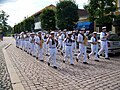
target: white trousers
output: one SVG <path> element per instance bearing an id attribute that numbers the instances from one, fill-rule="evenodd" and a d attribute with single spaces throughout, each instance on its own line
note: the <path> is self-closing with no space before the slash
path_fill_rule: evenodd
<path id="1" fill-rule="evenodd" d="M 35 44 L 35 49 L 34 47 L 35 51 L 35 56 L 38 57 L 38 49 L 39 49 L 37 44 Z"/>
<path id="2" fill-rule="evenodd" d="M 39 60 L 43 60 L 43 48 L 40 48 L 40 46 L 38 46 L 38 58 Z"/>
<path id="3" fill-rule="evenodd" d="M 91 53 L 89 54 L 89 58 L 90 57 L 95 54 L 94 60 L 97 60 L 99 58 L 97 57 L 98 51 L 98 44 L 96 45 L 91 44 Z"/>
<path id="4" fill-rule="evenodd" d="M 65 51 L 65 47 L 66 43 L 64 42 L 62 42 L 63 47 L 62 50 L 63 54 Z"/>
<path id="5" fill-rule="evenodd" d="M 45 56 L 47 53 L 48 55 L 48 43 L 47 45 L 45 41 L 43 45 L 44 51 Z"/>
<path id="6" fill-rule="evenodd" d="M 64 62 L 68 57 L 69 55 L 70 58 L 70 64 L 74 64 L 73 58 L 72 47 L 73 46 L 65 46 L 65 51 Z"/>
<path id="7" fill-rule="evenodd" d="M 72 45 L 72 49 L 75 50 L 76 50 L 76 42 L 73 42 Z"/>
<path id="8" fill-rule="evenodd" d="M 86 62 L 86 56 L 87 58 L 86 50 L 86 46 L 82 45 L 84 44 L 79 44 L 79 48 L 80 52 L 77 56 L 78 60 L 80 57 L 81 56 L 84 54 L 84 57 L 83 62 Z"/>
<path id="9" fill-rule="evenodd" d="M 98 53 L 98 55 L 102 54 L 103 51 L 105 51 L 105 58 L 108 58 L 108 45 L 107 41 L 101 41 L 101 48 Z"/>
<path id="10" fill-rule="evenodd" d="M 56 66 L 57 66 L 56 61 L 56 57 L 57 49 L 55 48 L 49 48 L 50 55 L 49 58 L 49 62 L 48 60 L 49 64 L 52 60 L 53 65 Z"/>
<path id="11" fill-rule="evenodd" d="M 35 56 L 35 47 L 34 43 L 31 43 L 30 53 L 34 56 Z"/>
<path id="12" fill-rule="evenodd" d="M 61 49 L 63 48 L 63 44 L 62 40 L 58 40 L 58 48 Z"/>

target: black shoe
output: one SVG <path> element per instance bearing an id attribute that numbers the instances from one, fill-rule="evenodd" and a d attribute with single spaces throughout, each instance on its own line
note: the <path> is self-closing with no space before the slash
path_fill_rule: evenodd
<path id="1" fill-rule="evenodd" d="M 48 66 L 50 66 L 50 63 L 48 63 Z"/>
<path id="2" fill-rule="evenodd" d="M 64 59 L 63 62 L 64 63 L 65 63 Z"/>
<path id="3" fill-rule="evenodd" d="M 89 64 L 87 62 L 83 62 L 83 64 Z"/>
<path id="4" fill-rule="evenodd" d="M 38 59 L 38 57 L 35 58 Z"/>
<path id="5" fill-rule="evenodd" d="M 89 59 L 90 58 L 88 54 L 87 58 Z"/>
<path id="6" fill-rule="evenodd" d="M 55 66 L 52 68 L 57 69 L 57 67 Z"/>
<path id="7" fill-rule="evenodd" d="M 110 60 L 110 58 L 105 58 L 106 60 Z"/>
<path id="8" fill-rule="evenodd" d="M 46 56 L 49 56 L 47 53 Z"/>
<path id="9" fill-rule="evenodd" d="M 44 60 L 39 60 L 42 62 L 44 62 Z"/>
<path id="10" fill-rule="evenodd" d="M 74 66 L 74 64 L 69 64 L 72 66 Z"/>
<path id="11" fill-rule="evenodd" d="M 100 58 L 100 57 L 97 53 L 97 57 Z"/>
<path id="12" fill-rule="evenodd" d="M 63 55 L 63 53 L 61 52 L 62 57 Z"/>
<path id="13" fill-rule="evenodd" d="M 76 62 L 78 62 L 78 58 L 76 58 Z"/>
<path id="14" fill-rule="evenodd" d="M 99 60 L 94 60 L 97 62 L 99 62 Z"/>

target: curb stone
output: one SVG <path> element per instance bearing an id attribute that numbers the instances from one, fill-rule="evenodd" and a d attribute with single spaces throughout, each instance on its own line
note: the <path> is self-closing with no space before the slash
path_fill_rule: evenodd
<path id="1" fill-rule="evenodd" d="M 5 59 L 7 68 L 10 75 L 11 82 L 12 84 L 13 90 L 25 90 L 21 82 L 19 77 L 16 72 L 13 66 L 13 64 L 10 60 L 8 55 L 5 49 L 6 49 L 11 45 L 13 44 L 9 44 L 2 49 Z"/>

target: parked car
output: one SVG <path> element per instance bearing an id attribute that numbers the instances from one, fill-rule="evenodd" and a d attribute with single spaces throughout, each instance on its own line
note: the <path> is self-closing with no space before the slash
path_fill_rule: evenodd
<path id="1" fill-rule="evenodd" d="M 115 54 L 120 52 L 120 37 L 116 34 L 110 34 L 109 38 L 108 39 L 108 53 L 111 54 Z M 92 35 L 91 34 L 88 38 L 88 40 L 87 51 L 91 51 L 91 40 L 90 40 Z M 100 37 L 100 33 L 98 33 L 97 36 L 99 42 L 98 47 L 99 50 L 100 48 L 100 40 L 101 42 Z"/>

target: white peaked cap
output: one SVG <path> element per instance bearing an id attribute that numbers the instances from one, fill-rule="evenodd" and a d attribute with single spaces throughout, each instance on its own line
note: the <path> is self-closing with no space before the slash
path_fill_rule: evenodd
<path id="1" fill-rule="evenodd" d="M 97 34 L 97 32 L 93 32 L 93 34 Z"/>
<path id="2" fill-rule="evenodd" d="M 70 32 L 69 30 L 68 35 L 72 34 L 71 30 Z"/>
<path id="3" fill-rule="evenodd" d="M 52 31 L 51 30 L 50 34 L 54 34 L 56 32 Z"/>
<path id="4" fill-rule="evenodd" d="M 31 35 L 35 34 L 36 33 L 32 32 Z"/>
<path id="5" fill-rule="evenodd" d="M 86 28 L 81 28 L 82 31 L 86 30 L 84 29 Z"/>
<path id="6" fill-rule="evenodd" d="M 106 27 L 102 27 L 102 31 L 104 29 L 106 29 Z"/>

